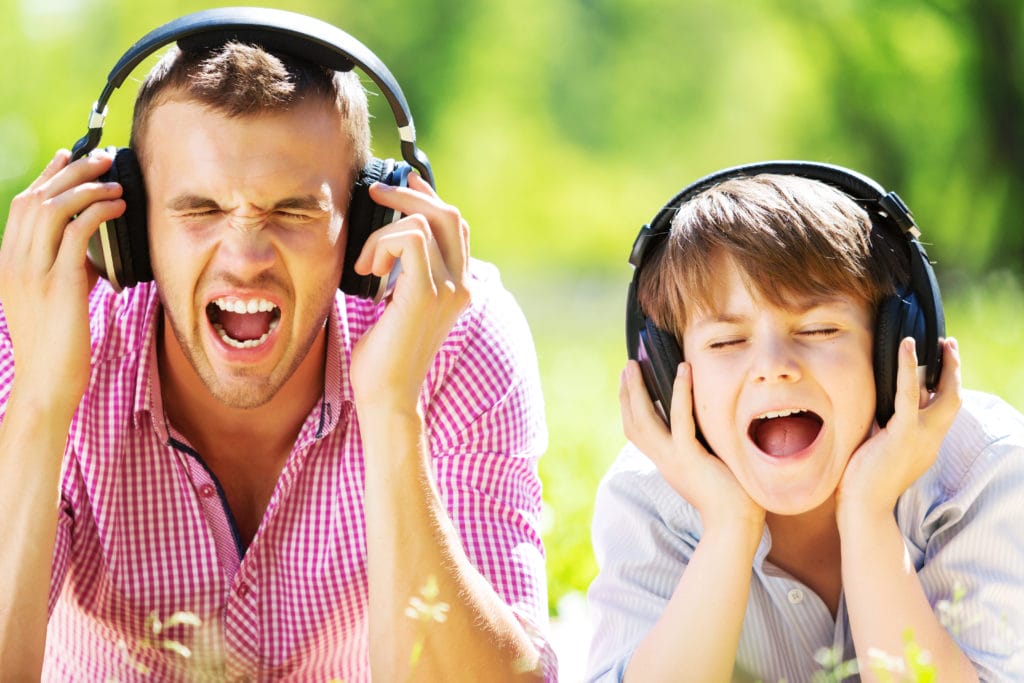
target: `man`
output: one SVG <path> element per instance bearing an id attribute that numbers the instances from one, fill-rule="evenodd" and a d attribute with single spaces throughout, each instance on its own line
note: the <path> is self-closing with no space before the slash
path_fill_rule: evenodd
<path id="1" fill-rule="evenodd" d="M 554 655 L 544 639 L 546 600 L 536 460 L 547 442 L 536 362 L 524 319 L 492 268 L 469 258 L 467 223 L 415 173 L 406 188 L 375 184 L 371 199 L 405 216 L 372 234 L 355 263 L 357 273 L 386 276 L 400 257 L 402 271 L 389 302 L 379 305 L 339 293 L 350 190 L 370 151 L 366 97 L 357 79 L 278 52 L 235 42 L 194 52 L 173 49 L 150 73 L 137 98 L 132 140 L 148 193 L 149 242 L 154 281 L 117 293 L 84 264 L 89 236 L 125 210 L 120 184 L 96 180 L 111 166 L 111 155 L 99 152 L 71 162 L 63 150 L 12 204 L 0 255 L 0 519 L 4 551 L 0 566 L 0 658 L 4 679 L 129 680 L 145 674 L 152 680 L 332 680 L 506 680 L 555 678 Z"/>

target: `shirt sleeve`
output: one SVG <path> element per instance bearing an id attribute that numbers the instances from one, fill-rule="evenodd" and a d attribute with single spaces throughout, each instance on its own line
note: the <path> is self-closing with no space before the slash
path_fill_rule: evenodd
<path id="1" fill-rule="evenodd" d="M 1024 531 L 1020 493 L 1024 490 L 1024 418 L 999 401 L 984 409 L 991 419 L 986 424 L 973 419 L 969 410 L 957 420 L 939 455 L 944 465 L 915 485 L 896 510 L 902 524 L 909 525 L 908 547 L 923 587 L 941 621 L 976 668 L 982 682 L 1024 681 Z M 917 520 L 910 516 L 918 509 Z"/>
<path id="2" fill-rule="evenodd" d="M 51 612 L 58 596 L 67 570 L 70 539 L 71 519 L 66 501 L 62 496 L 57 524 L 54 555 L 47 608 Z M 1 304 L 0 306 L 0 426 L 4 422 L 14 379 L 15 367 L 14 353 L 6 318 Z"/>
<path id="3" fill-rule="evenodd" d="M 557 681 L 557 659 L 549 640 L 545 553 L 540 531 L 542 492 L 537 461 L 548 445 L 544 407 L 534 346 L 526 320 L 513 297 L 498 284 L 493 270 L 490 279 L 474 282 L 473 303 L 442 347 L 428 382 L 426 416 L 439 491 L 470 560 L 507 603 L 541 651 L 546 680 Z"/>
<path id="4" fill-rule="evenodd" d="M 599 571 L 588 592 L 589 612 L 593 630 L 587 666 L 586 681 L 620 681 L 635 649 L 662 615 L 693 553 L 699 536 L 697 513 L 670 488 L 647 458 L 628 444 L 599 486 L 596 498 L 592 528 L 593 545 Z"/>

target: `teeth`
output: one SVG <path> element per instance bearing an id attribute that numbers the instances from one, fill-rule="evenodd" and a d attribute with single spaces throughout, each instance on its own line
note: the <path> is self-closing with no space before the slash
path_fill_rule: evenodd
<path id="1" fill-rule="evenodd" d="M 802 409 L 786 409 L 784 410 L 767 412 L 759 415 L 757 419 L 766 419 L 779 418 L 801 413 L 806 411 Z"/>
<path id="2" fill-rule="evenodd" d="M 221 310 L 238 314 L 254 314 L 258 312 L 268 312 L 272 311 L 277 307 L 271 302 L 264 299 L 252 299 L 245 301 L 235 298 L 231 298 L 221 297 L 211 302 Z"/>
<path id="3" fill-rule="evenodd" d="M 266 341 L 274 330 L 278 326 L 279 320 L 273 320 L 269 325 L 268 331 L 258 339 L 254 339 L 243 341 L 239 341 L 227 335 L 222 325 L 218 323 L 213 323 L 213 327 L 221 339 L 230 346 L 240 349 L 254 348 L 260 345 Z"/>
<path id="4" fill-rule="evenodd" d="M 255 298 L 244 301 L 240 299 L 231 297 L 220 297 L 211 302 L 220 310 L 237 314 L 255 314 L 261 312 L 271 312 L 277 309 L 276 305 L 266 299 Z M 228 335 L 221 324 L 213 323 L 214 328 L 218 335 L 227 345 L 240 349 L 254 348 L 265 342 L 278 325 L 280 316 L 274 316 L 269 325 L 267 332 L 259 338 L 242 341 L 236 340 Z"/>

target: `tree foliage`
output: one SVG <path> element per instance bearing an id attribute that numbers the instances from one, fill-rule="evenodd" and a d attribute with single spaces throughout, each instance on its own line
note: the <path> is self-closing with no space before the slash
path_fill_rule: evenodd
<path id="1" fill-rule="evenodd" d="M 768 158 L 808 158 L 853 166 L 900 193 L 915 211 L 936 256 L 969 273 L 994 265 L 1020 268 L 1024 261 L 1024 131 L 1024 5 L 1014 0 L 842 0 L 822 4 L 803 0 L 755 0 L 737 5 L 706 0 L 526 0 L 479 3 L 437 0 L 424 3 L 282 0 L 277 6 L 322 17 L 357 36 L 381 57 L 402 84 L 416 117 L 421 144 L 434 161 L 441 189 L 478 226 L 477 243 L 484 256 L 500 255 L 514 269 L 557 266 L 572 273 L 617 270 L 636 228 L 682 185 L 717 168 Z M 8 109 L 0 118 L 0 192 L 7 199 L 28 183 L 56 147 L 73 144 L 110 67 L 132 42 L 157 25 L 207 4 L 175 1 L 3 0 L 8 6 L 0 35 L 7 52 L 24 58 L 3 63 Z M 125 144 L 134 83 L 115 94 L 105 144 Z M 388 110 L 379 106 L 375 126 L 379 155 L 394 155 L 397 148 Z"/>

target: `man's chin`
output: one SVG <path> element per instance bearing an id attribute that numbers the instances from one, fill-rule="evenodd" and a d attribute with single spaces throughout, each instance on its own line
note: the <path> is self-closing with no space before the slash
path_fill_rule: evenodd
<path id="1" fill-rule="evenodd" d="M 277 392 L 278 387 L 270 385 L 264 378 L 251 378 L 247 381 L 243 382 L 236 381 L 228 382 L 206 382 L 207 389 L 213 398 L 219 403 L 229 408 L 242 410 L 258 408 L 270 402 Z"/>

